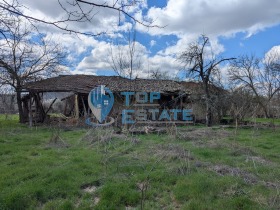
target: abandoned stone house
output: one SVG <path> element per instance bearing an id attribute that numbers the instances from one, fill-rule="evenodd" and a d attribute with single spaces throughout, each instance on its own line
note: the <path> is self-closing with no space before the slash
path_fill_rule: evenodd
<path id="1" fill-rule="evenodd" d="M 201 88 L 199 83 L 191 82 L 179 82 L 171 80 L 136 79 L 132 80 L 116 76 L 104 76 L 82 75 L 62 75 L 60 76 L 46 79 L 26 84 L 23 89 L 27 93 L 23 98 L 23 100 L 26 122 L 31 115 L 34 122 L 42 122 L 47 120 L 51 112 L 57 113 L 59 111 L 62 116 L 76 118 L 76 119 L 88 116 L 91 112 L 88 105 L 88 95 L 93 88 L 100 85 L 104 85 L 110 89 L 113 92 L 115 100 L 113 107 L 110 113 L 115 119 L 119 119 L 121 112 L 124 108 L 124 96 L 120 93 L 125 92 L 144 92 L 148 93 L 155 92 L 159 92 L 161 96 L 156 104 L 142 104 L 136 108 L 147 109 L 151 106 L 155 106 L 159 109 L 184 109 L 182 108 L 192 109 L 197 118 L 199 107 L 194 104 L 196 104 L 193 95 L 201 95 L 202 93 Z M 131 106 L 135 105 L 132 101 Z"/>

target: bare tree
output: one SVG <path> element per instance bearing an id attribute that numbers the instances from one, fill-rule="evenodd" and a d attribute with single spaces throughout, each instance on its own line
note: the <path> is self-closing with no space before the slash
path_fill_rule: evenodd
<path id="1" fill-rule="evenodd" d="M 44 37 L 37 33 L 36 29 L 28 27 L 19 17 L 12 17 L 8 23 L 10 24 L 0 25 L 1 30 L 0 33 L 0 85 L 9 85 L 15 89 L 19 114 L 20 122 L 24 122 L 24 115 L 21 97 L 21 93 L 23 89 L 23 85 L 28 82 L 51 76 L 61 70 L 57 67 L 62 63 L 64 56 L 58 45 L 45 39 Z"/>
<path id="2" fill-rule="evenodd" d="M 40 23 L 54 27 L 65 32 L 93 36 L 99 35 L 105 33 L 104 31 L 97 33 L 86 32 L 77 30 L 74 26 L 71 26 L 71 23 L 93 23 L 97 19 L 102 17 L 98 16 L 99 10 L 104 9 L 109 11 L 107 12 L 116 12 L 118 15 L 118 21 L 120 25 L 124 21 L 129 20 L 135 23 L 137 23 L 149 28 L 154 27 L 161 27 L 153 24 L 150 20 L 142 20 L 135 17 L 131 11 L 132 11 L 143 3 L 141 0 L 114 0 L 110 1 L 102 0 L 57 0 L 57 5 L 54 5 L 62 8 L 63 12 L 62 18 L 60 18 L 54 21 L 50 18 L 41 18 L 31 15 L 27 15 L 24 11 L 24 9 L 28 9 L 25 5 L 20 3 L 20 1 L 16 0 L 1 0 L 0 5 L 0 11 L 8 12 L 9 16 L 21 17 L 28 21 L 32 24 Z"/>
<path id="3" fill-rule="evenodd" d="M 132 79 L 136 77 L 137 77 L 137 72 L 140 68 L 141 70 L 142 62 L 141 58 L 142 52 L 137 46 L 138 44 L 136 40 L 136 32 L 131 30 L 128 34 L 127 44 L 126 45 L 118 44 L 115 50 L 111 45 L 111 65 L 116 74 L 122 77 Z"/>
<path id="4" fill-rule="evenodd" d="M 277 61 L 271 57 L 264 61 L 263 62 L 259 59 L 253 56 L 244 55 L 235 60 L 231 64 L 229 74 L 230 76 L 230 80 L 236 83 L 237 85 L 249 88 L 253 93 L 258 103 L 262 109 L 265 116 L 267 118 L 271 117 L 270 112 L 269 105 L 273 98 L 280 90 L 280 72 Z"/>
<path id="5" fill-rule="evenodd" d="M 158 68 L 150 70 L 150 75 L 148 76 L 152 79 L 159 80 L 169 80 L 180 81 L 180 78 L 175 74 L 176 75 L 172 75 L 167 71 L 162 71 Z"/>
<path id="6" fill-rule="evenodd" d="M 168 79 L 168 74 L 167 70 L 166 72 L 159 71 L 161 70 L 158 68 L 156 69 L 151 70 L 150 77 L 152 79 L 157 79 L 155 80 L 162 79 Z"/>
<path id="7" fill-rule="evenodd" d="M 253 114 L 254 110 L 256 104 L 254 99 L 254 95 L 252 95 L 252 93 L 248 88 L 242 87 L 237 87 L 239 88 L 234 88 L 230 90 L 230 95 L 229 99 L 230 107 L 230 113 L 234 120 L 237 128 L 240 121 L 244 120 L 245 117 L 251 117 L 254 113 Z"/>
<path id="8" fill-rule="evenodd" d="M 188 76 L 195 78 L 197 78 L 202 81 L 204 90 L 206 105 L 206 125 L 211 127 L 212 121 L 212 115 L 211 96 L 210 89 L 209 91 L 210 84 L 213 80 L 213 76 L 219 72 L 219 65 L 223 62 L 235 59 L 236 58 L 220 58 L 215 56 L 211 48 L 211 46 L 208 36 L 202 35 L 198 42 L 193 43 L 189 44 L 186 50 L 181 53 L 178 58 L 180 62 L 184 64 Z"/>
<path id="9" fill-rule="evenodd" d="M 273 102 L 277 101 L 278 96 L 279 98 L 280 88 L 280 54 L 274 51 L 274 52 L 269 53 L 266 57 L 264 61 L 264 70 L 263 74 L 259 75 L 261 76 L 261 80 L 264 81 L 263 89 L 264 88 L 263 92 L 267 92 L 266 96 L 268 100 L 268 106 L 269 116 L 274 117 L 273 111 L 275 106 L 275 102 L 273 105 Z M 280 104 L 278 103 L 276 102 L 276 104 Z"/>

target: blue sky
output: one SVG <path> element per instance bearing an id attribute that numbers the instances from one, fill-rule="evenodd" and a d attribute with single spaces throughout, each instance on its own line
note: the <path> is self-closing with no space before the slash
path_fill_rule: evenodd
<path id="1" fill-rule="evenodd" d="M 253 54 L 259 57 L 263 57 L 272 47 L 280 45 L 280 25 L 276 25 L 278 26 L 271 27 L 264 30 L 247 38 L 245 33 L 240 32 L 235 35 L 235 37 L 229 38 L 219 38 L 220 43 L 224 45 L 225 51 L 221 54 L 226 57 L 227 57 L 231 56 L 236 57 L 243 54 Z"/>
<path id="2" fill-rule="evenodd" d="M 60 43 L 68 53 L 68 61 L 70 65 L 66 67 L 70 73 L 77 74 L 85 74 L 110 75 L 114 74 L 111 57 L 121 49 L 127 55 L 127 43 L 128 31 L 135 27 L 136 35 L 136 50 L 138 58 L 142 63 L 141 67 L 135 69 L 134 76 L 143 77 L 150 77 L 152 71 L 157 71 L 168 74 L 173 77 L 180 73 L 181 67 L 176 58 L 183 51 L 187 48 L 188 44 L 197 41 L 198 37 L 202 34 L 209 36 L 213 51 L 217 56 L 230 57 L 237 57 L 244 54 L 254 54 L 262 59 L 269 51 L 280 52 L 280 0 L 270 0 L 268 4 L 266 0 L 222 0 L 144 0 L 140 3 L 135 5 L 128 10 L 129 14 L 133 15 L 137 20 L 151 20 L 155 24 L 166 27 L 162 28 L 147 28 L 141 25 L 133 26 L 132 22 L 122 15 L 120 20 L 118 13 L 103 9 L 97 8 L 93 11 L 96 15 L 91 23 L 72 23 L 68 25 L 76 30 L 97 33 L 102 31 L 106 31 L 106 35 L 95 37 L 76 36 L 63 33 L 56 29 L 44 26 L 42 29 L 48 38 L 52 38 Z M 24 13 L 46 19 L 57 19 L 63 17 L 63 12 L 57 3 L 57 0 L 42 1 L 32 0 L 19 0 L 28 8 Z M 94 2 L 113 4 L 116 0 L 105 1 L 103 0 L 91 0 Z"/>

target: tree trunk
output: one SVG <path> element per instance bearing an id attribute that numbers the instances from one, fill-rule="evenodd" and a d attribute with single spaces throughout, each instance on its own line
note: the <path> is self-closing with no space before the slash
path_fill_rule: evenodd
<path id="1" fill-rule="evenodd" d="M 263 108 L 265 117 L 266 118 L 268 119 L 271 118 L 271 117 L 266 108 Z"/>
<path id="2" fill-rule="evenodd" d="M 20 90 L 16 90 L 17 102 L 18 109 L 19 115 L 19 121 L 20 123 L 24 123 L 25 121 L 24 113 L 22 105 L 21 95 L 21 91 Z"/>
<path id="3" fill-rule="evenodd" d="M 269 118 L 270 118 L 268 111 L 267 105 L 263 104 L 259 99 L 259 104 L 261 107 L 263 111 L 263 114 L 266 116 L 264 117 L 268 119 Z"/>
<path id="4" fill-rule="evenodd" d="M 41 102 L 41 98 L 39 94 L 40 93 L 35 93 L 34 96 L 35 103 L 36 109 L 36 117 L 35 122 L 44 122 L 46 115 L 46 114 L 43 107 Z"/>
<path id="5" fill-rule="evenodd" d="M 206 126 L 209 127 L 212 125 L 212 111 L 211 106 L 209 100 L 210 99 L 205 99 L 207 100 L 206 105 L 206 110 L 207 108 L 206 113 Z"/>
<path id="6" fill-rule="evenodd" d="M 205 91 L 206 103 L 206 126 L 209 127 L 212 125 L 212 109 L 210 100 L 210 96 L 208 84 L 208 81 L 203 81 Z"/>

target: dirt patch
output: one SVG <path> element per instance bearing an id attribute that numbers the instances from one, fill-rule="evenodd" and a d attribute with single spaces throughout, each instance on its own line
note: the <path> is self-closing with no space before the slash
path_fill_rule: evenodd
<path id="1" fill-rule="evenodd" d="M 79 140 L 82 141 L 87 142 L 91 144 L 96 143 L 94 142 L 105 143 L 111 141 L 113 137 L 114 131 L 112 128 L 108 128 L 96 127 L 98 128 L 93 128 L 87 131 L 87 133 Z"/>
<path id="2" fill-rule="evenodd" d="M 244 195 L 247 193 L 242 189 L 243 188 L 239 186 L 238 183 L 236 183 L 230 186 L 229 187 L 226 191 L 222 192 L 221 195 L 223 197 L 228 197 L 237 196 Z"/>
<path id="3" fill-rule="evenodd" d="M 214 166 L 209 166 L 208 169 L 215 172 L 220 175 L 225 176 L 223 175 L 234 176 L 241 177 L 246 183 L 251 184 L 255 184 L 258 182 L 258 178 L 254 175 L 250 173 L 245 171 L 238 168 L 236 168 L 224 165 L 212 165 Z"/>
<path id="4" fill-rule="evenodd" d="M 217 149 L 228 148 L 229 146 L 230 145 L 222 140 L 224 139 L 208 139 L 210 140 L 204 139 L 200 139 L 202 140 L 197 140 L 192 142 L 194 146 L 202 148 L 208 148 Z"/>
<path id="5" fill-rule="evenodd" d="M 81 190 L 85 192 L 92 193 L 96 192 L 99 187 L 100 187 L 100 183 L 99 180 L 94 183 L 91 183 L 85 184 L 81 186 Z"/>
<path id="6" fill-rule="evenodd" d="M 247 147 L 243 147 L 236 145 L 235 144 L 232 148 L 232 152 L 230 154 L 233 156 L 247 155 L 251 156 L 255 156 L 257 153 L 252 150 L 251 148 Z"/>
<path id="7" fill-rule="evenodd" d="M 112 136 L 112 137 L 117 139 L 126 140 L 129 136 L 125 134 L 121 133 L 114 133 Z"/>
<path id="8" fill-rule="evenodd" d="M 120 140 L 127 141 L 133 144 L 137 144 L 141 143 L 141 140 L 135 136 L 126 134 L 121 134 L 123 133 L 119 134 L 115 133 L 114 135 L 113 133 L 113 138 Z"/>
<path id="9" fill-rule="evenodd" d="M 168 133 L 168 129 L 165 127 L 161 127 L 145 126 L 138 126 L 136 127 L 130 128 L 128 131 L 129 133 L 134 135 L 143 134 L 150 134 L 154 133 L 157 134 L 161 134 Z"/>
<path id="10" fill-rule="evenodd" d="M 99 187 L 91 184 L 86 184 L 82 186 L 81 187 L 81 188 L 84 193 L 88 193 L 93 195 L 94 196 L 93 199 L 93 204 L 94 206 L 98 204 L 100 200 L 100 198 L 96 196 L 95 192 L 97 191 Z"/>
<path id="11" fill-rule="evenodd" d="M 232 167 L 225 165 L 211 165 L 213 166 L 209 166 L 208 169 L 215 172 L 220 175 L 224 176 L 224 175 L 241 177 L 246 183 L 251 184 L 260 184 L 266 186 L 264 187 L 279 189 L 280 187 L 280 183 L 270 182 L 263 181 L 259 180 L 259 178 L 253 174 L 241 169 Z"/>
<path id="12" fill-rule="evenodd" d="M 262 182 L 266 187 L 278 189 L 280 188 L 280 183 L 268 182 L 263 182 L 265 181 Z"/>
<path id="13" fill-rule="evenodd" d="M 96 192 L 97 188 L 96 186 L 89 186 L 83 189 L 82 190 L 87 193 L 92 193 Z"/>
<path id="14" fill-rule="evenodd" d="M 206 139 L 204 140 L 215 139 L 223 139 L 228 137 L 232 134 L 228 131 L 222 129 L 204 128 L 198 128 L 200 129 L 190 130 L 179 130 L 177 135 L 179 139 L 184 140 L 192 141 L 201 140 Z"/>
<path id="15" fill-rule="evenodd" d="M 274 165 L 276 164 L 259 156 L 249 156 L 246 158 L 246 162 L 252 161 L 255 162 L 265 165 Z"/>
<path id="16" fill-rule="evenodd" d="M 97 205 L 99 203 L 100 199 L 99 197 L 95 197 L 94 200 L 94 205 Z"/>
<path id="17" fill-rule="evenodd" d="M 178 145 L 174 144 L 169 144 L 165 145 L 157 145 L 151 148 L 151 149 L 150 153 L 153 154 L 169 159 L 174 160 L 179 159 L 183 159 L 194 160 L 194 159 L 191 155 L 190 151 L 186 150 L 182 147 Z"/>
<path id="18" fill-rule="evenodd" d="M 231 132 L 222 129 L 216 130 L 218 129 L 206 128 L 201 128 L 203 129 L 199 129 L 188 132 L 185 133 L 185 140 L 190 140 L 193 144 L 194 146 L 204 148 L 208 148 L 219 149 L 227 147 L 227 148 L 230 147 L 229 143 L 228 143 L 224 140 L 226 139 L 232 135 Z"/>

